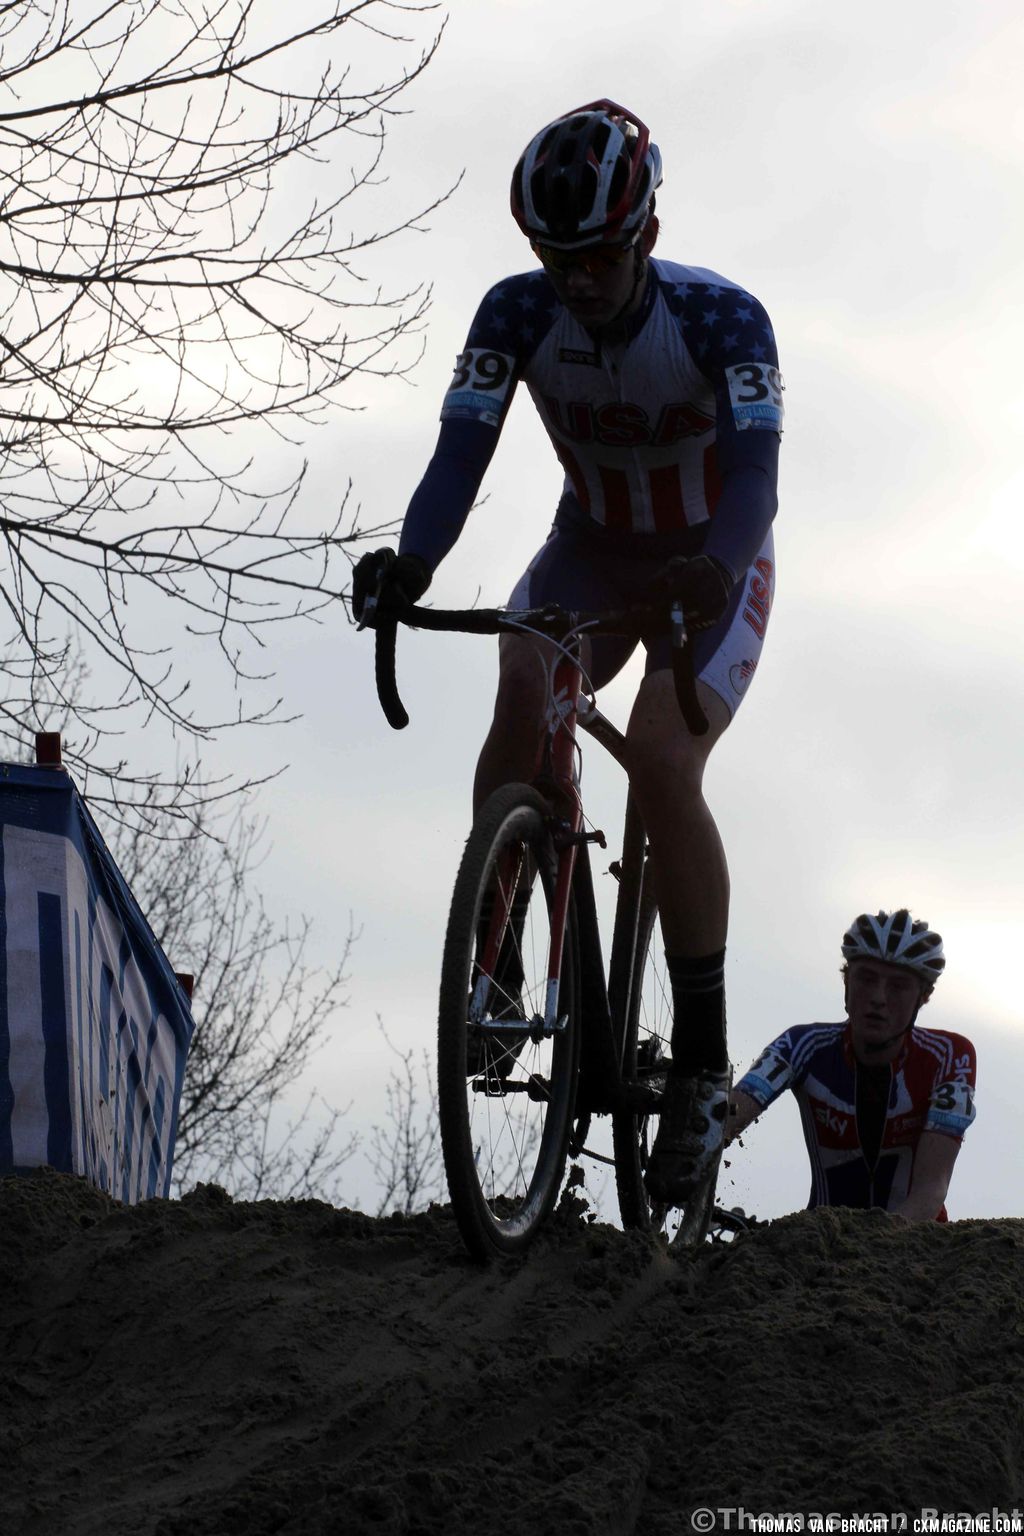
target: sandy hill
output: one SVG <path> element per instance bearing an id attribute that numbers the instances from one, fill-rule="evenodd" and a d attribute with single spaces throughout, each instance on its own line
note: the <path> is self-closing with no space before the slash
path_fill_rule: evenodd
<path id="1" fill-rule="evenodd" d="M 4 1536 L 270 1536 L 550 1533 L 554 1536 L 680 1536 L 698 1508 L 770 1511 L 1008 1510 L 1024 1502 L 1024 1221 L 991 1221 L 908 1227 L 880 1213 L 801 1213 L 681 1260 L 566 1208 L 525 1262 L 482 1270 L 466 1261 L 447 1212 L 379 1221 L 313 1202 L 237 1204 L 208 1186 L 181 1201 L 122 1208 L 76 1180 L 49 1174 L 0 1182 L 0 1533 Z"/>

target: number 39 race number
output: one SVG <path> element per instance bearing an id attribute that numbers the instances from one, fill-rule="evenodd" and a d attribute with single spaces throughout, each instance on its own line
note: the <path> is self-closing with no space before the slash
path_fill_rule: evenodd
<path id="1" fill-rule="evenodd" d="M 784 418 L 783 395 L 784 384 L 779 369 L 760 362 L 748 362 L 729 367 L 725 371 L 736 430 L 765 429 L 781 432 Z"/>
<path id="2" fill-rule="evenodd" d="M 474 348 L 465 351 L 457 358 L 455 371 L 442 408 L 442 419 L 465 418 L 480 420 L 498 427 L 513 378 L 513 357 L 490 350 Z"/>

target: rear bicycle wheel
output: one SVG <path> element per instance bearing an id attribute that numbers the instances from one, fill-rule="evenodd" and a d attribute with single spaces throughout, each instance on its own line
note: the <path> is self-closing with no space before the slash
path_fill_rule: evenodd
<path id="1" fill-rule="evenodd" d="M 480 1260 L 525 1249 L 552 1207 L 561 1187 L 575 1098 L 579 1056 L 577 964 L 574 926 L 570 918 L 565 936 L 557 1010 L 547 1021 L 547 976 L 557 858 L 547 827 L 548 809 L 542 797 L 527 785 L 510 785 L 496 791 L 484 805 L 467 841 L 453 894 L 443 956 L 438 1028 L 438 1094 L 442 1150 L 453 1211 L 467 1249 Z"/>
<path id="2" fill-rule="evenodd" d="M 623 1078 L 660 1096 L 664 1091 L 671 1050 L 673 1007 L 671 985 L 661 947 L 655 897 L 645 875 L 643 830 L 632 802 L 627 809 L 626 833 L 609 976 L 609 995 Z M 644 1179 L 658 1124 L 656 1103 L 649 1111 L 614 1113 L 612 1119 L 613 1151 L 620 1213 L 624 1228 L 659 1232 L 672 1247 L 698 1245 L 706 1238 L 713 1213 L 719 1161 L 682 1206 L 665 1206 L 651 1200 Z"/>

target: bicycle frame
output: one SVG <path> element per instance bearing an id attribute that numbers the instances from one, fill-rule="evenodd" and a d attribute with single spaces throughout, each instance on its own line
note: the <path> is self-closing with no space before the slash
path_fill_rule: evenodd
<path id="1" fill-rule="evenodd" d="M 554 805 L 552 835 L 558 858 L 543 1018 L 485 1020 L 488 985 L 512 916 L 516 887 L 523 871 L 511 869 L 500 883 L 504 898 L 496 902 L 479 953 L 481 977 L 470 1005 L 469 1021 L 494 1033 L 528 1031 L 538 1039 L 559 1031 L 558 1002 L 566 927 L 574 910 L 579 929 L 584 1008 L 590 1021 L 585 1038 L 583 1073 L 596 1109 L 644 1109 L 642 1093 L 626 1104 L 621 1053 L 613 1039 L 611 1007 L 605 977 L 587 843 L 605 838 L 583 831 L 583 810 L 574 768 L 577 725 L 582 726 L 626 768 L 626 739 L 582 693 L 579 633 L 642 633 L 650 629 L 653 610 L 643 607 L 605 614 L 569 614 L 555 606 L 513 614 L 501 610 L 437 611 L 413 606 L 390 616 L 377 613 L 375 598 L 367 600 L 360 623 L 376 627 L 376 681 L 384 713 L 395 730 L 409 723 L 395 684 L 395 641 L 398 621 L 420 628 L 482 634 L 531 631 L 559 643 L 559 653 L 551 668 L 548 714 L 536 785 Z M 697 696 L 692 657 L 681 607 L 676 601 L 670 611 L 675 689 L 681 712 L 692 734 L 702 735 L 709 726 Z M 636 807 L 628 799 L 623 864 L 631 869 L 634 938 L 643 888 L 645 836 Z M 643 620 L 640 630 L 630 627 L 638 613 Z"/>
<path id="2" fill-rule="evenodd" d="M 537 786 L 550 795 L 558 817 L 552 832 L 559 859 L 554 898 L 545 1013 L 545 1025 L 556 1017 L 566 925 L 569 919 L 569 901 L 583 832 L 583 809 L 574 763 L 579 696 L 582 679 L 577 646 L 568 654 L 562 651 L 553 667 L 540 771 L 535 779 Z"/>
<path id="3" fill-rule="evenodd" d="M 526 1023 L 548 1035 L 560 1029 L 558 1002 L 566 928 L 578 854 L 584 843 L 582 803 L 574 770 L 577 719 L 582 676 L 578 655 L 565 647 L 553 665 L 548 710 L 536 784 L 560 813 L 552 830 L 558 859 L 553 905 L 543 1020 L 506 1021 L 488 1028 L 514 1030 Z M 520 852 L 498 883 L 498 892 L 481 952 L 481 973 L 470 1009 L 470 1020 L 481 1023 L 488 989 L 488 977 L 493 975 L 509 924 L 519 880 L 531 877 Z"/>
<path id="4" fill-rule="evenodd" d="M 399 616 L 413 627 L 481 634 L 520 633 L 549 641 L 548 702 L 532 784 L 507 783 L 490 794 L 474 821 L 457 876 L 445 939 L 438 1016 L 438 1074 L 442 1145 L 453 1210 L 467 1248 L 477 1258 L 520 1252 L 553 1208 L 568 1156 L 586 1155 L 614 1166 L 620 1209 L 626 1226 L 660 1231 L 668 1209 L 652 1203 L 645 1183 L 652 1128 L 662 1107 L 666 1074 L 670 1071 L 671 1014 L 664 985 L 655 975 L 650 999 L 648 976 L 657 903 L 647 884 L 645 828 L 632 794 L 627 795 L 621 860 L 609 869 L 619 881 L 607 981 L 588 846 L 594 840 L 607 847 L 603 833 L 587 830 L 576 767 L 577 731 L 582 727 L 628 771 L 626 739 L 596 708 L 584 686 L 580 636 L 599 634 L 649 635 L 660 619 L 648 606 L 598 613 L 567 612 L 553 605 L 542 609 L 444 612 L 410 607 Z M 706 730 L 681 614 L 672 611 L 673 671 L 682 716 L 694 735 Z M 394 647 L 397 618 L 377 617 L 377 689 L 389 722 L 399 730 L 409 721 L 395 684 Z M 685 1206 L 673 1241 L 698 1242 L 706 1234 L 714 1188 L 713 1177 Z M 593 1115 L 611 1114 L 613 1157 L 585 1146 Z"/>
<path id="5" fill-rule="evenodd" d="M 543 1019 L 487 1021 L 488 1031 L 516 1033 L 526 1024 L 538 1039 L 564 1028 L 558 1007 L 566 933 L 572 908 L 578 928 L 582 1006 L 588 1025 L 582 1037 L 581 1112 L 606 1112 L 617 1106 L 623 1084 L 622 1042 L 614 1039 L 611 1001 L 608 990 L 588 845 L 592 840 L 607 847 L 603 833 L 585 833 L 583 808 L 575 766 L 578 726 L 583 728 L 625 768 L 625 737 L 581 692 L 582 672 L 577 650 L 564 649 L 552 665 L 545 733 L 534 783 L 552 804 L 552 838 L 558 858 L 553 900 Z M 481 952 L 481 972 L 470 1009 L 471 1022 L 483 1023 L 489 984 L 510 923 L 519 880 L 525 876 L 521 854 L 499 882 L 500 899 L 496 899 Z M 624 858 L 640 862 L 635 875 L 634 936 L 641 897 L 645 837 L 635 806 L 628 808 Z"/>

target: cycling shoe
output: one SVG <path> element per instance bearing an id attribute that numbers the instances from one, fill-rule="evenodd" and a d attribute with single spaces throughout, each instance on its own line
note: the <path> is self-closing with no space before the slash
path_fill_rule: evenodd
<path id="1" fill-rule="evenodd" d="M 714 1171 L 722 1149 L 732 1073 L 704 1072 L 695 1077 L 669 1076 L 661 1109 L 659 1127 L 649 1157 L 644 1179 L 652 1200 L 664 1205 L 682 1205 Z"/>

